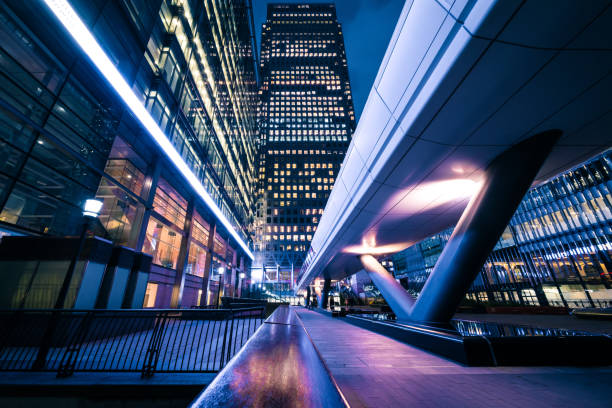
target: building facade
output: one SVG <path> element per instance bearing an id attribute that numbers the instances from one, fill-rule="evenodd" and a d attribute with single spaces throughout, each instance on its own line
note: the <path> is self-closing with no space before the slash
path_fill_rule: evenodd
<path id="1" fill-rule="evenodd" d="M 251 227 L 254 211 L 257 123 L 256 112 L 257 90 L 251 11 L 246 0 L 176 0 L 68 2 L 163 133 L 186 166 L 182 174 L 175 157 L 153 140 L 151 132 L 124 96 L 114 90 L 104 72 L 91 61 L 43 1 L 22 2 L 14 0 L 0 3 L 0 128 L 0 230 L 6 235 L 76 236 L 82 223 L 81 204 L 90 197 L 104 201 L 95 232 L 113 243 L 152 255 L 153 261 L 144 307 L 186 307 L 216 302 L 220 291 L 232 295 L 250 264 Z"/>
<path id="2" fill-rule="evenodd" d="M 501 304 L 578 307 L 610 307 L 612 303 L 612 151 L 608 152 L 529 191 L 471 287 L 466 297 L 474 301 Z M 452 232 L 452 228 L 424 240 L 392 257 L 395 277 L 413 294 L 419 294 Z"/>
<path id="3" fill-rule="evenodd" d="M 257 205 L 255 256 L 252 272 L 264 282 L 277 282 L 277 289 L 291 289 L 297 276 L 330 193 L 355 127 L 355 118 L 342 31 L 333 4 L 269 4 L 267 11 L 267 20 L 262 28 L 260 66 L 261 77 L 259 114 L 260 134 L 259 159 L 259 201 Z"/>

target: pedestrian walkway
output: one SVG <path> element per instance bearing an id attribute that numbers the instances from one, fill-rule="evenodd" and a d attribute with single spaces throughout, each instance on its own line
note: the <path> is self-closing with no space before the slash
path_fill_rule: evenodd
<path id="1" fill-rule="evenodd" d="M 570 407 L 585 406 L 594 407 L 612 407 L 612 394 L 609 387 L 612 382 L 612 367 L 594 368 L 554 367 L 467 367 L 381 335 L 355 326 L 337 318 L 300 308 L 297 312 L 315 345 L 352 408 L 361 407 L 442 407 L 446 408 L 465 407 L 473 408 L 480 407 Z"/>

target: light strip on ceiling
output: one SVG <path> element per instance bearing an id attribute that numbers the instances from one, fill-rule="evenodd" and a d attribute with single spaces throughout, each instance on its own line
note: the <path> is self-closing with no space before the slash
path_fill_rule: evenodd
<path id="1" fill-rule="evenodd" d="M 218 219 L 240 245 L 248 256 L 253 260 L 253 254 L 229 221 L 216 204 L 212 198 L 181 156 L 134 93 L 128 84 L 100 46 L 92 34 L 81 20 L 74 10 L 66 0 L 45 0 L 46 4 L 97 68 L 119 95 L 162 150 Z"/>

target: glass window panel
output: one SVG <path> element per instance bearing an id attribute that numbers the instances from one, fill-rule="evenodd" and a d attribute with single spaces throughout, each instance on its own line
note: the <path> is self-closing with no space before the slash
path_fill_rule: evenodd
<path id="1" fill-rule="evenodd" d="M 95 197 L 101 199 L 103 204 L 99 217 L 100 222 L 106 229 L 110 236 L 116 244 L 125 246 L 135 248 L 137 241 L 144 212 L 144 206 L 137 201 L 122 189 L 104 177 L 101 182 Z"/>
<path id="2" fill-rule="evenodd" d="M 178 259 L 179 251 L 182 238 L 181 234 L 163 224 L 161 221 L 151 218 L 147 228 L 145 242 L 142 251 L 153 256 L 153 263 L 172 269 L 176 268 L 176 264 Z"/>
<path id="3" fill-rule="evenodd" d="M 0 214 L 0 221 L 6 222 L 44 233 L 56 235 L 78 235 L 79 228 L 82 223 L 82 214 L 80 208 L 60 202 L 48 194 L 35 190 L 18 182 L 10 195 L 3 210 Z"/>

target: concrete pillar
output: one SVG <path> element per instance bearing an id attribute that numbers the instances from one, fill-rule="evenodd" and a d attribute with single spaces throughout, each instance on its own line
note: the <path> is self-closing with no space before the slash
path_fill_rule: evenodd
<path id="1" fill-rule="evenodd" d="M 551 130 L 534 136 L 514 146 L 493 160 L 485 172 L 485 178 L 478 193 L 472 198 L 462 215 L 416 302 L 410 315 L 411 320 L 432 323 L 447 323 L 453 316 L 457 307 L 486 260 L 537 174 L 561 134 L 559 130 Z"/>
<path id="2" fill-rule="evenodd" d="M 416 301 L 395 279 L 392 274 L 385 269 L 372 255 L 361 255 L 360 259 L 365 271 L 379 290 L 387 303 L 395 314 L 398 320 L 409 320 L 411 309 Z"/>

